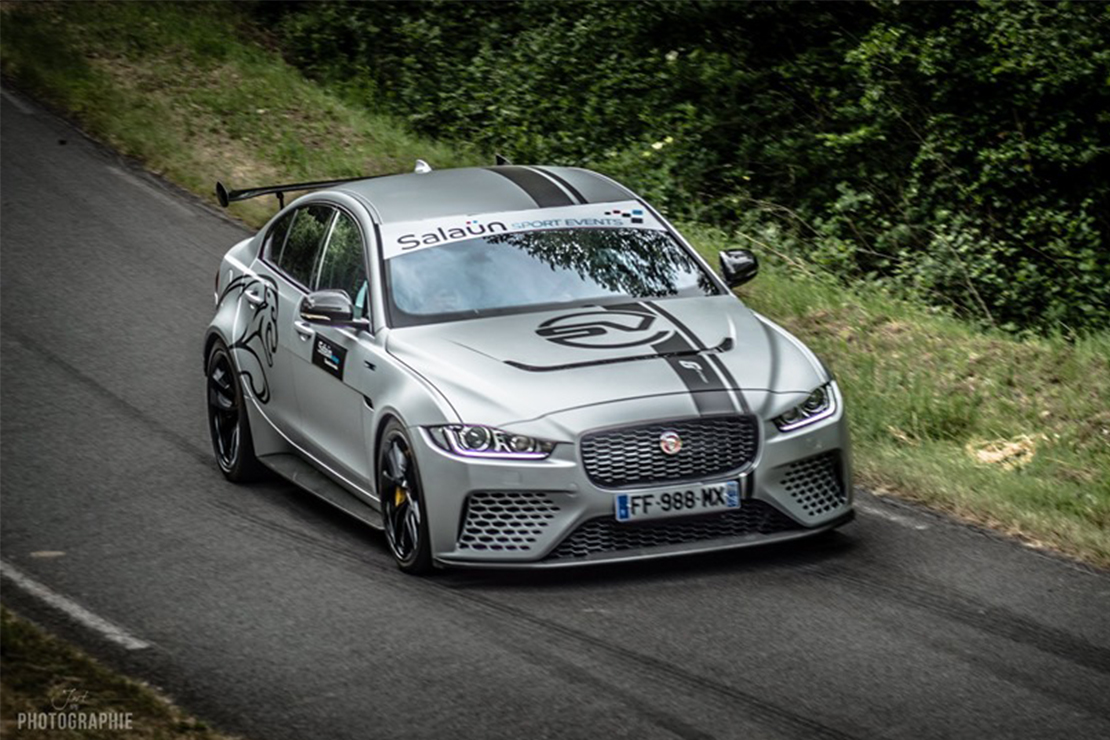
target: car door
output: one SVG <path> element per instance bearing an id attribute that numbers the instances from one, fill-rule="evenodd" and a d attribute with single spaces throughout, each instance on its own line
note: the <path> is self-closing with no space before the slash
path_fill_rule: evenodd
<path id="1" fill-rule="evenodd" d="M 297 327 L 300 350 L 294 372 L 306 450 L 345 479 L 367 493 L 373 490 L 372 477 L 373 463 L 368 441 L 375 414 L 373 404 L 381 385 L 376 373 L 384 354 L 377 338 L 367 330 L 301 322 Z M 355 304 L 355 317 L 370 318 L 370 299 L 366 257 L 366 239 L 355 218 L 342 208 L 337 213 L 321 258 L 314 286 L 315 290 L 335 289 L 345 291 Z"/>
<path id="2" fill-rule="evenodd" d="M 304 444 L 296 392 L 295 369 L 303 342 L 296 330 L 301 302 L 314 278 L 316 266 L 335 212 L 334 208 L 321 204 L 310 204 L 292 210 L 276 221 L 264 241 L 263 248 L 251 267 L 263 286 L 271 286 L 260 303 L 255 304 L 255 311 L 266 318 L 253 329 L 264 352 L 267 366 L 265 402 L 261 404 L 262 411 L 273 424 L 295 444 Z M 249 288 L 243 295 L 248 303 L 256 303 Z"/>

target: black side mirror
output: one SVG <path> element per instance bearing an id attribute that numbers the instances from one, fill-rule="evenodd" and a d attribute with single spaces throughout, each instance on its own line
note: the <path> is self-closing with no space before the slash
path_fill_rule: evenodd
<path id="1" fill-rule="evenodd" d="M 751 251 L 743 249 L 723 251 L 719 254 L 721 273 L 727 285 L 733 289 L 752 280 L 758 273 L 758 260 Z"/>
<path id="2" fill-rule="evenodd" d="M 302 320 L 310 323 L 337 326 L 347 326 L 359 328 L 369 328 L 369 320 L 354 317 L 354 306 L 348 294 L 342 290 L 320 290 L 310 294 L 301 302 L 300 316 Z"/>

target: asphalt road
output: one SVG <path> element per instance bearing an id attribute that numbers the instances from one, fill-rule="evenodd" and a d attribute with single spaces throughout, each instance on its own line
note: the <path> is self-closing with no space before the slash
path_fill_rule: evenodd
<path id="1" fill-rule="evenodd" d="M 5 93 L 0 110 L 2 482 L 0 548 L 5 562 L 152 645 L 132 652 L 104 640 L 5 580 L 3 602 L 83 645 L 112 664 L 150 680 L 218 727 L 254 738 L 513 738 L 1110 737 L 1110 578 L 912 508 L 885 503 L 864 494 L 857 523 L 818 541 L 661 563 L 542 574 L 446 573 L 424 581 L 401 575 L 390 562 L 381 537 L 282 482 L 237 487 L 224 481 L 211 458 L 204 417 L 201 337 L 212 310 L 212 280 L 222 252 L 245 233 L 242 227 L 118 159 L 40 109 Z"/>

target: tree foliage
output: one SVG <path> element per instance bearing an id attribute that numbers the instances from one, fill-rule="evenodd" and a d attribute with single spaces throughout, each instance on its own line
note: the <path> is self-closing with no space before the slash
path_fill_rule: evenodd
<path id="1" fill-rule="evenodd" d="M 1110 136 L 1110 3 L 908 3 L 550 2 L 526 0 L 509 3 L 409 2 L 260 4 L 254 10 L 272 24 L 288 57 L 303 70 L 368 106 L 402 113 L 418 131 L 507 153 L 516 161 L 588 166 L 620 178 L 673 215 L 727 226 L 776 251 L 803 255 L 846 278 L 877 280 L 992 324 L 1014 329 L 1075 331 L 1110 327 Z"/>

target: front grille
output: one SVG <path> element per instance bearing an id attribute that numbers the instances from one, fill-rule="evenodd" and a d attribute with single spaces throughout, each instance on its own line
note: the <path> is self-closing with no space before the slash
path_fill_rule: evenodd
<path id="1" fill-rule="evenodd" d="M 846 493 L 842 484 L 839 453 L 834 451 L 804 459 L 789 466 L 780 484 L 810 518 L 818 517 L 843 505 L 846 500 Z"/>
<path id="2" fill-rule="evenodd" d="M 529 550 L 561 508 L 547 494 L 534 492 L 495 491 L 491 492 L 474 492 L 469 495 L 463 516 L 458 541 L 458 548 L 479 551 L 520 551 Z"/>
<path id="3" fill-rule="evenodd" d="M 746 467 L 755 457 L 758 445 L 758 426 L 755 417 L 749 415 L 699 418 L 629 427 L 588 434 L 581 441 L 581 451 L 584 467 L 591 481 L 600 486 L 614 488 L 667 483 L 710 478 Z M 660 447 L 660 436 L 667 431 L 678 433 L 683 445 L 677 454 L 667 456 Z"/>
<path id="4" fill-rule="evenodd" d="M 596 553 L 609 553 L 670 545 L 677 545 L 715 539 L 757 534 L 768 535 L 802 528 L 796 522 L 760 499 L 744 500 L 740 509 L 717 514 L 636 524 L 620 524 L 611 517 L 597 518 L 584 523 L 562 542 L 546 559 L 551 561 L 583 558 Z"/>

